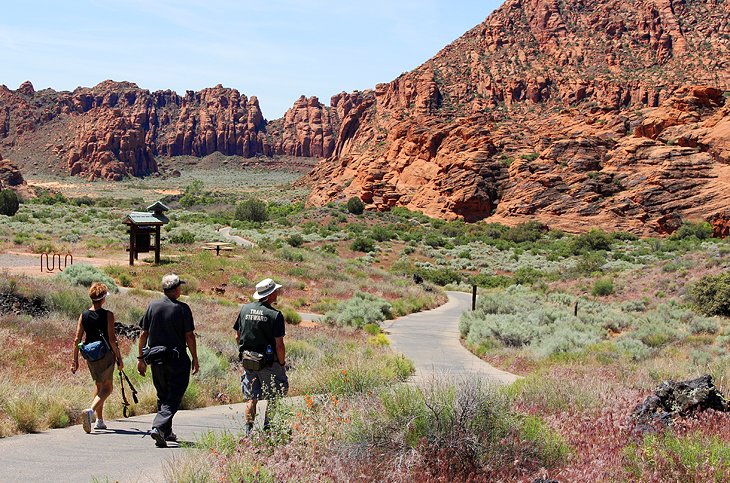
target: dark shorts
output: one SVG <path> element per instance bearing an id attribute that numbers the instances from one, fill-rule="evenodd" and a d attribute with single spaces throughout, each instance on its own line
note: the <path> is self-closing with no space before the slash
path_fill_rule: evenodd
<path id="1" fill-rule="evenodd" d="M 262 399 L 267 400 L 276 397 L 286 396 L 289 386 L 288 379 L 285 369 L 276 361 L 270 366 L 258 371 L 245 370 L 244 374 L 241 377 L 241 384 L 244 400 L 249 400 L 254 399 L 258 400 Z"/>
<path id="2" fill-rule="evenodd" d="M 109 381 L 113 379 L 114 366 L 115 362 L 114 353 L 111 351 L 107 351 L 106 355 L 101 359 L 97 361 L 87 361 L 88 366 L 93 380 L 98 383 Z"/>

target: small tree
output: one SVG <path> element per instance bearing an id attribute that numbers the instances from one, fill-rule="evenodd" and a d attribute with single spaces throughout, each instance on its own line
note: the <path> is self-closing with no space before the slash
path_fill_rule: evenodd
<path id="1" fill-rule="evenodd" d="M 347 208 L 348 212 L 357 215 L 361 215 L 364 211 L 365 205 L 359 197 L 351 197 L 347 202 Z"/>
<path id="2" fill-rule="evenodd" d="M 8 216 L 12 216 L 16 214 L 19 208 L 19 200 L 16 192 L 8 189 L 0 191 L 0 214 Z"/>
<path id="3" fill-rule="evenodd" d="M 263 201 L 252 199 L 244 201 L 237 206 L 235 216 L 237 220 L 256 222 L 263 222 L 268 220 L 268 215 L 267 204 Z"/>
<path id="4" fill-rule="evenodd" d="M 699 311 L 706 315 L 712 316 L 715 315 L 728 317 L 730 314 L 730 272 L 726 272 L 718 275 L 709 275 L 702 278 L 690 288 L 689 293 L 690 297 Z"/>

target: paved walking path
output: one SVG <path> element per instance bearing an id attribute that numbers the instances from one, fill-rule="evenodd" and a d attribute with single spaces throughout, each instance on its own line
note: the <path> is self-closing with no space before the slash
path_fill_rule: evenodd
<path id="1" fill-rule="evenodd" d="M 256 245 L 252 241 L 248 240 L 236 235 L 231 235 L 231 227 L 225 227 L 218 230 L 219 234 L 224 238 L 229 241 L 241 246 L 248 248 L 255 246 Z"/>
<path id="2" fill-rule="evenodd" d="M 414 362 L 416 369 L 414 380 L 418 382 L 439 375 L 456 376 L 477 375 L 499 383 L 512 383 L 519 377 L 495 368 L 468 351 L 460 344 L 459 320 L 461 313 L 471 309 L 471 295 L 460 292 L 448 292 L 449 302 L 434 310 L 417 313 L 388 322 L 383 327 L 390 339 L 392 348 Z"/>
<path id="3" fill-rule="evenodd" d="M 87 482 L 92 481 L 153 482 L 172 481 L 165 473 L 173 460 L 183 455 L 183 447 L 191 447 L 198 437 L 212 429 L 220 431 L 227 429 L 237 433 L 243 426 L 243 403 L 192 410 L 179 411 L 175 416 L 173 428 L 182 444 L 170 443 L 168 448 L 156 448 L 148 433 L 154 415 L 150 414 L 123 419 L 107 421 L 108 430 L 85 434 L 80 425 L 33 434 L 29 434 L 0 439 L 0 482 L 35 482 L 44 481 Z M 114 394 L 109 402 L 113 404 L 117 401 Z"/>
<path id="4" fill-rule="evenodd" d="M 168 449 L 156 448 L 148 433 L 154 415 L 143 415 L 130 418 L 107 421 L 110 430 L 85 434 L 80 425 L 38 433 L 0 439 L 0 482 L 25 482 L 48 481 L 81 482 L 92 481 L 153 482 L 171 481 L 171 475 L 167 472 L 175 459 L 183 456 L 183 448 L 172 443 Z M 385 327 L 394 350 L 401 352 L 414 361 L 416 368 L 415 380 L 419 381 L 432 375 L 465 375 L 478 374 L 500 383 L 511 383 L 518 377 L 496 369 L 470 353 L 460 345 L 458 332 L 459 315 L 470 308 L 470 295 L 450 291 L 448 303 L 437 309 L 404 317 L 387 323 Z M 243 403 L 178 412 L 174 421 L 174 430 L 185 447 L 192 447 L 197 438 L 207 432 L 229 430 L 237 434 L 243 426 Z M 261 426 L 265 407 L 261 401 L 257 414 L 257 426 Z M 109 402 L 118 402 L 116 393 Z"/>

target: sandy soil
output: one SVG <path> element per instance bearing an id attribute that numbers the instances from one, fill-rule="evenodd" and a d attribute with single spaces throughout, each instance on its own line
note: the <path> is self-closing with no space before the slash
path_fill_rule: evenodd
<path id="1" fill-rule="evenodd" d="M 59 273 L 59 259 L 51 257 L 47 259 L 39 254 L 35 254 L 27 252 L 13 251 L 8 251 L 0 255 L 0 270 L 12 274 L 24 275 L 40 277 L 50 276 Z M 86 264 L 98 267 L 113 265 L 124 265 L 128 264 L 128 259 L 125 254 L 121 254 L 117 257 L 92 258 L 86 257 L 74 256 L 72 263 L 70 258 L 61 257 L 61 267 L 72 264 Z M 144 262 L 135 261 L 136 264 Z"/>

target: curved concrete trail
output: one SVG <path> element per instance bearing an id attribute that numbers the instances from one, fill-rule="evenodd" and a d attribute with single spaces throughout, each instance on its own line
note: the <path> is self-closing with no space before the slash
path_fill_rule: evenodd
<path id="1" fill-rule="evenodd" d="M 237 434 L 243 426 L 243 403 L 192 410 L 182 410 L 175 415 L 173 428 L 181 444 L 170 443 L 168 448 L 156 448 L 148 434 L 154 414 L 150 414 L 122 419 L 106 421 L 109 429 L 85 434 L 80 425 L 0 439 L 0 482 L 33 482 L 44 481 L 87 482 L 91 481 L 156 482 L 173 481 L 166 473 L 176 457 L 181 457 L 185 447 L 192 447 L 197 438 L 211 430 L 221 431 L 227 429 Z M 117 387 L 107 404 L 118 404 L 120 398 Z"/>
<path id="2" fill-rule="evenodd" d="M 461 314 L 471 308 L 471 295 L 460 292 L 447 292 L 449 299 L 446 304 L 433 310 L 412 314 L 386 323 L 383 327 L 391 342 L 391 347 L 413 361 L 416 368 L 415 381 L 421 381 L 437 375 L 479 375 L 486 379 L 500 383 L 512 383 L 519 377 L 495 368 L 468 351 L 460 344 L 459 319 Z"/>
<path id="3" fill-rule="evenodd" d="M 85 434 L 80 425 L 33 434 L 29 434 L 0 439 L 0 482 L 26 482 L 49 481 L 86 482 L 91 481 L 159 482 L 172 480 L 166 471 L 183 453 L 183 448 L 192 447 L 199 436 L 211 431 L 229 430 L 237 434 L 243 426 L 243 403 L 177 412 L 174 422 L 174 430 L 182 442 L 180 446 L 171 443 L 168 449 L 157 449 L 147 433 L 153 418 L 152 414 L 107 421 L 109 430 Z M 510 383 L 518 377 L 496 369 L 464 349 L 459 342 L 458 324 L 461 313 L 470 308 L 470 295 L 450 291 L 448 303 L 436 309 L 404 317 L 388 323 L 384 327 L 389 336 L 393 349 L 404 354 L 414 362 L 416 367 L 415 381 L 434 375 L 480 375 L 487 379 L 501 383 Z M 115 392 L 106 404 L 120 404 L 119 388 L 115 386 Z M 265 408 L 261 401 L 256 424 L 261 427 Z"/>
<path id="4" fill-rule="evenodd" d="M 218 232 L 221 236 L 227 240 L 236 244 L 244 247 L 248 249 L 256 245 L 252 241 L 248 240 L 236 235 L 231 235 L 231 227 L 219 228 Z"/>

